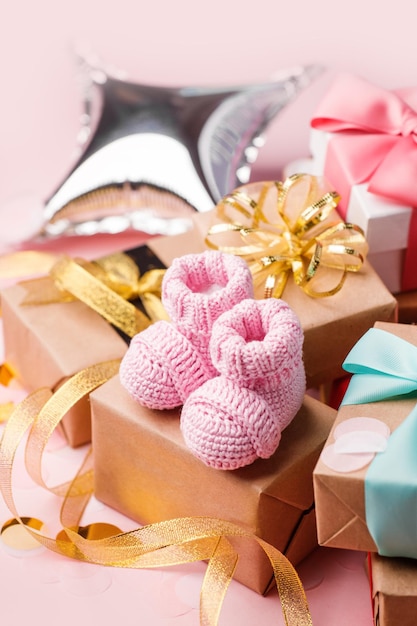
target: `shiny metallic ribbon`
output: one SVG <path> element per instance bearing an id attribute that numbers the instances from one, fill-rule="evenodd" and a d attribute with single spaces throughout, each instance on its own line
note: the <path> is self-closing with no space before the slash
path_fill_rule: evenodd
<path id="1" fill-rule="evenodd" d="M 160 299 L 162 280 L 165 270 L 153 269 L 140 276 L 138 268 L 132 259 L 123 253 L 117 253 L 92 262 L 76 260 L 64 256 L 57 260 L 49 270 L 49 276 L 22 282 L 27 290 L 27 294 L 22 304 L 27 305 L 39 305 L 54 302 L 66 302 L 78 299 L 97 312 L 105 319 L 130 337 L 132 337 L 158 319 L 167 319 L 167 315 Z M 149 317 L 145 315 L 128 300 L 140 298 Z"/>
<path id="2" fill-rule="evenodd" d="M 94 524 L 87 529 L 79 526 L 83 512 L 93 492 L 92 454 L 90 449 L 77 475 L 67 483 L 51 487 L 46 484 L 42 476 L 42 456 L 49 438 L 67 410 L 79 400 L 117 373 L 119 365 L 117 360 L 92 366 L 69 379 L 53 394 L 48 389 L 40 389 L 29 396 L 16 407 L 5 428 L 0 447 L 0 486 L 5 502 L 14 516 L 40 544 L 57 553 L 82 561 L 116 567 L 139 568 L 159 567 L 207 560 L 208 564 L 201 591 L 200 622 L 202 626 L 216 626 L 222 603 L 236 566 L 238 554 L 227 537 L 244 537 L 254 541 L 263 549 L 271 564 L 279 594 L 286 626 L 311 626 L 312 622 L 304 590 L 295 569 L 281 552 L 252 533 L 237 525 L 220 519 L 197 517 L 178 518 L 145 526 L 136 530 L 95 539 Z M 25 519 L 19 516 L 13 497 L 12 484 L 12 473 L 15 454 L 28 428 L 29 432 L 25 453 L 27 471 L 36 483 L 62 498 L 61 517 L 62 529 L 55 539 L 42 534 L 35 524 L 25 524 Z"/>
<path id="3" fill-rule="evenodd" d="M 268 182 L 254 183 L 241 187 L 223 198 L 216 208 L 219 221 L 208 229 L 205 242 L 208 247 L 243 257 L 248 263 L 254 278 L 255 286 L 264 285 L 264 297 L 281 297 L 291 274 L 295 282 L 307 295 L 317 298 L 334 295 L 342 288 L 348 272 L 358 271 L 365 260 L 368 248 L 363 232 L 358 226 L 342 222 L 334 210 L 340 200 L 336 191 L 324 191 L 324 180 L 305 174 L 296 174 L 281 182 Z M 334 221 L 328 221 L 334 214 Z"/>
<path id="4" fill-rule="evenodd" d="M 367 183 L 368 192 L 392 199 L 401 204 L 413 207 L 408 236 L 408 244 L 403 267 L 402 291 L 417 289 L 415 273 L 417 262 L 417 187 L 415 183 L 417 174 L 417 88 L 389 91 L 373 85 L 355 75 L 341 74 L 333 83 L 320 104 L 311 122 L 312 127 L 332 134 L 327 150 L 324 174 L 342 193 L 340 207 L 342 216 L 346 215 L 351 187 L 356 184 Z"/>
<path id="5" fill-rule="evenodd" d="M 389 439 L 385 451 L 376 455 L 368 468 L 364 483 L 366 522 L 370 533 L 381 555 L 417 558 L 417 407 L 415 407 L 402 423 L 394 430 Z M 353 374 L 341 405 L 361 404 L 417 395 L 417 347 L 391 333 L 373 327 L 361 338 L 349 353 L 343 365 L 344 369 Z"/>

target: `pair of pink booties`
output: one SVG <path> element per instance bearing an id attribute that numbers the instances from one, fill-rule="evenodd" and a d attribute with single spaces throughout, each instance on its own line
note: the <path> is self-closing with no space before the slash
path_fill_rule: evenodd
<path id="1" fill-rule="evenodd" d="M 278 447 L 282 431 L 291 421 L 301 406 L 306 386 L 302 355 L 303 333 L 297 316 L 283 300 L 272 298 L 258 301 L 253 298 L 253 281 L 247 262 L 236 256 L 216 251 L 207 251 L 200 254 L 189 254 L 175 259 L 165 274 L 162 287 L 162 300 L 171 321 L 158 321 L 133 338 L 120 366 L 120 381 L 135 401 L 149 408 L 163 410 L 182 406 L 180 424 L 185 443 L 192 453 L 207 465 L 219 469 L 235 469 L 250 464 L 257 458 L 269 458 Z"/>

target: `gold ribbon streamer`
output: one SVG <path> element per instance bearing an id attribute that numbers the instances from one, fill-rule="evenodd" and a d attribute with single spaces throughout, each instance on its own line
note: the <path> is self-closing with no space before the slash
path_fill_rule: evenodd
<path id="1" fill-rule="evenodd" d="M 207 560 L 208 564 L 201 591 L 200 622 L 202 626 L 216 626 L 224 597 L 234 572 L 238 556 L 227 537 L 245 537 L 257 542 L 269 558 L 274 574 L 286 626 L 311 626 L 312 622 L 304 590 L 295 569 L 282 553 L 252 533 L 237 525 L 223 520 L 201 517 L 178 518 L 154 524 L 101 539 L 93 539 L 83 536 L 79 524 L 85 507 L 93 492 L 93 480 L 91 447 L 78 473 L 72 481 L 51 488 L 46 485 L 42 477 L 41 465 L 42 455 L 50 435 L 70 407 L 117 372 L 119 361 L 111 361 L 85 369 L 68 380 L 53 394 L 48 389 L 42 389 L 30 395 L 17 406 L 6 425 L 0 445 L 0 488 L 7 505 L 17 520 L 39 543 L 60 554 L 83 561 L 110 566 L 136 568 L 165 566 Z M 64 498 L 61 510 L 61 521 L 63 528 L 56 539 L 45 535 L 35 528 L 25 525 L 17 511 L 12 492 L 12 471 L 16 452 L 26 432 L 30 428 L 26 446 L 26 464 L 29 473 L 37 483 Z"/>
<path id="2" fill-rule="evenodd" d="M 242 187 L 223 198 L 216 207 L 217 217 L 222 221 L 209 228 L 205 240 L 206 245 L 210 248 L 241 256 L 248 262 L 256 285 L 264 284 L 264 297 L 281 297 L 291 273 L 296 284 L 308 295 L 316 298 L 334 295 L 342 288 L 348 272 L 355 272 L 360 269 L 367 255 L 368 247 L 363 231 L 359 226 L 339 221 L 330 222 L 329 218 L 336 207 L 340 198 L 336 191 L 324 191 L 324 180 L 307 174 L 295 174 L 284 181 L 253 183 Z M 318 284 L 330 281 L 332 286 L 317 288 Z M 338 270 L 336 280 L 333 270 Z"/>

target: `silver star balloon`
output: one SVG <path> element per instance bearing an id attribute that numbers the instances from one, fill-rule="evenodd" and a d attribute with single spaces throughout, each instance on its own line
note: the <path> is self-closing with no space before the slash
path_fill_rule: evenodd
<path id="1" fill-rule="evenodd" d="M 82 71 L 89 87 L 85 95 L 80 156 L 68 176 L 44 204 L 41 237 L 121 232 L 132 229 L 154 234 L 173 234 L 187 230 L 190 225 L 190 216 L 193 212 L 210 210 L 223 196 L 249 180 L 251 167 L 263 142 L 262 134 L 272 119 L 321 72 L 318 66 L 304 66 L 285 71 L 272 81 L 241 86 L 207 87 L 200 86 L 166 87 L 129 82 L 82 58 Z M 92 90 L 99 94 L 101 105 L 94 128 L 92 122 L 95 107 Z"/>

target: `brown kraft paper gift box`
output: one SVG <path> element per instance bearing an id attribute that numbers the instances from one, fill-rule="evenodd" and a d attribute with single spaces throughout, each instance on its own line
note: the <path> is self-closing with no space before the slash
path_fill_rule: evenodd
<path id="1" fill-rule="evenodd" d="M 1 291 L 1 298 L 5 355 L 5 361 L 29 392 L 45 386 L 53 391 L 72 376 L 85 368 L 105 361 L 122 358 L 126 351 L 128 343 L 128 337 L 116 329 L 96 312 L 80 301 L 60 302 L 49 302 L 41 304 L 23 304 L 28 292 L 36 294 L 36 290 L 49 289 L 45 283 L 39 284 L 27 281 Z M 75 447 L 91 442 L 91 421 L 89 399 L 85 398 L 78 402 L 64 417 L 60 424 L 70 446 Z M 147 246 L 140 246 L 125 253 L 135 263 L 141 276 L 149 269 L 160 269 L 165 267 Z M 134 300 L 135 306 L 140 306 L 140 300 Z M 116 267 L 118 261 L 112 261 L 112 267 Z"/>
<path id="2" fill-rule="evenodd" d="M 179 410 L 165 411 L 150 410 L 136 403 L 120 384 L 119 377 L 115 376 L 91 394 L 95 489 L 95 497 L 143 525 L 169 519 L 192 516 L 215 517 L 242 525 L 247 530 L 256 534 L 283 552 L 293 564 L 297 564 L 317 546 L 312 478 L 312 471 L 335 416 L 336 411 L 307 395 L 301 409 L 291 424 L 284 430 L 280 444 L 275 454 L 269 460 L 258 460 L 251 465 L 232 471 L 218 470 L 208 467 L 190 453 L 184 442 L 179 427 Z M 235 578 L 258 593 L 265 594 L 271 583 L 272 568 L 260 547 L 245 539 L 233 540 L 240 556 Z"/>
<path id="3" fill-rule="evenodd" d="M 345 283 L 340 292 L 332 296 L 323 298 L 314 298 L 307 295 L 298 287 L 290 277 L 282 297 L 298 315 L 304 332 L 304 359 L 308 388 L 313 388 L 345 375 L 341 365 L 349 351 L 361 336 L 377 321 L 397 322 L 397 301 L 387 288 L 367 261 L 358 273 L 348 272 Z M 204 239 L 208 229 L 216 220 L 214 211 L 194 216 L 194 229 L 178 236 L 156 238 L 149 242 L 149 246 L 167 267 L 178 254 L 197 253 L 207 249 Z M 263 298 L 263 289 L 259 289 L 254 296 L 259 298 Z"/>
<path id="4" fill-rule="evenodd" d="M 375 626 L 415 626 L 417 617 L 417 563 L 414 559 L 398 558 L 389 558 L 374 554 L 370 554 L 370 580 L 374 619 Z"/>
<path id="5" fill-rule="evenodd" d="M 368 466 L 348 473 L 340 473 L 327 466 L 320 457 L 313 474 L 318 536 L 319 545 L 372 552 L 377 552 L 377 547 L 366 525 L 364 482 Z M 375 418 L 387 424 L 391 432 L 403 422 L 415 405 L 415 398 L 399 397 L 399 398 L 364 404 L 344 405 L 339 408 L 336 419 L 324 448 L 331 445 L 335 442 L 334 433 L 335 428 L 345 421 L 359 416 Z M 417 328 L 413 325 L 376 322 L 374 327 L 391 333 L 417 346 Z"/>
<path id="6" fill-rule="evenodd" d="M 45 386 L 53 391 L 74 374 L 87 367 L 103 361 L 122 358 L 127 348 L 127 344 L 103 318 L 81 302 L 52 303 L 39 306 L 21 306 L 27 290 L 21 285 L 17 284 L 2 291 L 1 296 L 5 351 L 5 360 L 29 392 Z M 91 424 L 89 400 L 85 398 L 78 402 L 64 417 L 61 423 L 62 429 L 69 444 L 74 447 L 91 442 Z"/>

